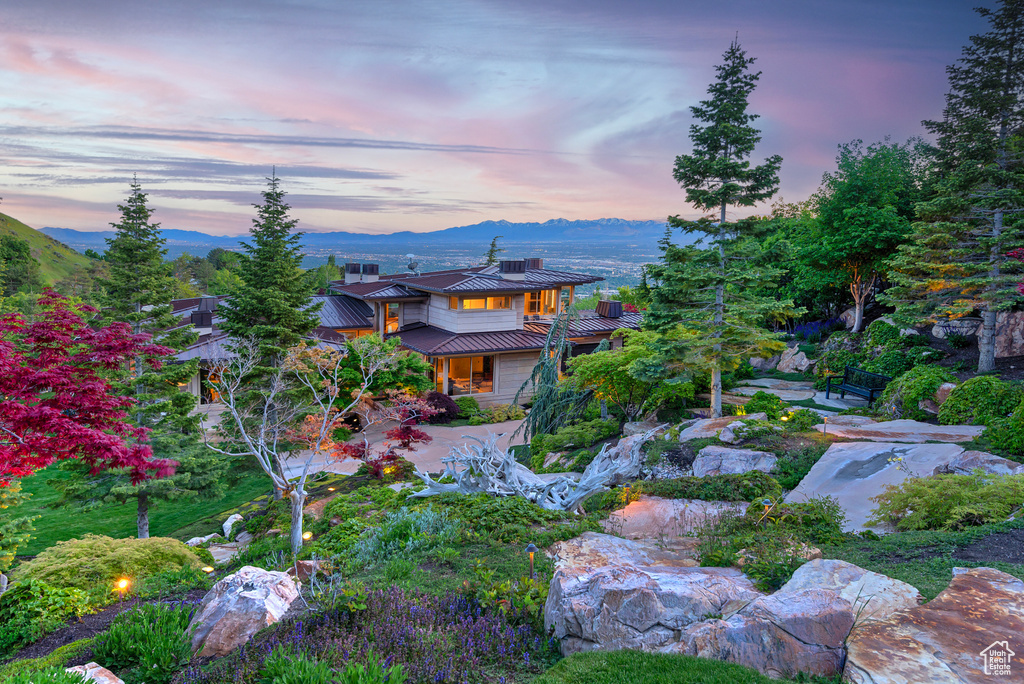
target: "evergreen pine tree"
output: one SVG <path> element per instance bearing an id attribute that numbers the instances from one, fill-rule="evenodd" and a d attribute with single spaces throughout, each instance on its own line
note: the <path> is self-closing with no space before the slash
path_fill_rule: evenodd
<path id="1" fill-rule="evenodd" d="M 978 372 L 992 371 L 995 364 L 995 327 L 998 312 L 1012 307 L 1019 299 L 1016 289 L 1018 265 L 1007 253 L 1024 245 L 1024 168 L 1021 155 L 1024 142 L 1024 0 L 1000 0 L 998 10 L 976 9 L 990 21 L 990 32 L 972 37 L 959 62 L 947 68 L 950 86 L 942 121 L 923 121 L 924 126 L 937 137 L 937 198 L 918 205 L 918 218 L 910 244 L 902 246 L 893 261 L 895 286 L 886 293 L 886 301 L 897 306 L 899 318 L 905 321 L 938 321 L 982 312 Z"/>
<path id="2" fill-rule="evenodd" d="M 158 369 L 137 362 L 124 369 L 122 381 L 123 391 L 138 400 L 133 422 L 149 429 L 154 456 L 178 461 L 179 465 L 172 476 L 133 484 L 129 472 L 110 470 L 90 475 L 90 467 L 71 461 L 63 468 L 71 477 L 54 479 L 53 483 L 62 493 L 63 501 L 89 505 L 105 501 L 137 501 L 137 537 L 149 537 L 149 510 L 155 502 L 188 496 L 216 497 L 224 493 L 220 480 L 228 468 L 221 457 L 205 449 L 199 442 L 198 416 L 192 414 L 197 399 L 191 394 L 180 390 L 179 383 L 185 383 L 198 372 L 198 361 L 182 363 L 165 362 Z M 135 333 L 150 333 L 157 344 L 179 350 L 195 342 L 199 336 L 191 326 L 183 326 L 172 310 L 171 301 L 176 288 L 170 265 L 163 260 L 166 254 L 158 223 L 152 222 L 146 195 L 133 177 L 130 195 L 120 207 L 121 221 L 111 224 L 117 235 L 109 239 L 105 259 L 110 272 L 103 282 L 102 304 L 108 320 L 130 323 Z"/>
<path id="3" fill-rule="evenodd" d="M 271 174 L 267 189 L 262 192 L 263 203 L 255 206 L 257 214 L 250 232 L 251 242 L 244 243 L 237 272 L 244 284 L 218 310 L 224 320 L 220 327 L 235 339 L 255 337 L 266 360 L 266 368 L 276 366 L 288 348 L 295 345 L 318 325 L 318 305 L 312 305 L 312 287 L 301 266 L 302 256 L 299 245 L 302 233 L 293 232 L 298 221 L 288 216 L 289 205 L 284 202 L 285 193 L 280 187 L 276 174 Z"/>
<path id="4" fill-rule="evenodd" d="M 498 255 L 506 250 L 498 246 L 498 240 L 504 237 L 499 235 L 494 237 L 491 242 L 487 251 L 484 256 L 484 265 L 487 266 L 497 265 L 499 260 Z"/>
<path id="5" fill-rule="evenodd" d="M 779 276 L 779 271 L 766 265 L 756 266 L 746 260 L 754 255 L 749 238 L 757 233 L 759 221 L 726 223 L 728 205 L 752 206 L 776 193 L 781 156 L 774 155 L 752 169 L 748 160 L 760 138 L 760 131 L 750 125 L 758 116 L 747 112 L 749 97 L 761 74 L 748 71 L 753 62 L 734 40 L 724 55 L 724 63 L 716 67 L 717 80 L 707 88 L 711 98 L 690 109 L 695 118 L 707 125 L 691 125 L 692 154 L 677 156 L 673 176 L 686 191 L 686 201 L 705 211 L 718 210 L 718 220 L 685 221 L 678 216 L 669 217 L 669 226 L 703 234 L 704 249 L 682 248 L 672 244 L 669 232 L 661 242 L 663 262 L 648 267 L 648 273 L 658 281 L 645 320 L 645 327 L 660 333 L 659 359 L 638 373 L 677 374 L 685 367 L 710 371 L 713 415 L 721 415 L 721 372 L 738 364 L 742 355 L 768 353 L 782 344 L 762 327 L 766 317 L 783 315 L 792 305 L 750 295 L 749 289 Z"/>

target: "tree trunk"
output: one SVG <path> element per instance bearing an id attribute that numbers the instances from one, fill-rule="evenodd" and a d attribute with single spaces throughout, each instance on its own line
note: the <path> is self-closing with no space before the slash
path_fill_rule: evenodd
<path id="1" fill-rule="evenodd" d="M 724 246 L 722 242 L 726 211 L 726 206 L 723 202 L 721 209 L 721 219 L 718 232 L 718 246 L 720 262 L 720 275 L 723 281 L 716 286 L 715 318 L 714 316 L 715 330 L 714 337 L 719 339 L 724 321 L 725 262 Z M 718 418 L 722 416 L 722 396 L 721 363 L 720 357 L 715 362 L 712 372 L 711 392 L 712 398 L 711 403 L 712 417 Z M 716 343 L 713 348 L 717 357 L 720 353 L 722 348 L 720 343 Z"/>
<path id="2" fill-rule="evenodd" d="M 304 489 L 298 484 L 289 494 L 291 505 L 291 522 L 290 545 L 292 554 L 297 555 L 301 550 L 303 543 L 303 511 L 305 496 Z"/>
<path id="3" fill-rule="evenodd" d="M 855 302 L 855 320 L 851 332 L 858 333 L 862 331 L 863 323 L 864 303 L 863 299 Z"/>
<path id="4" fill-rule="evenodd" d="M 979 340 L 979 359 L 977 369 L 978 374 L 992 371 L 995 367 L 995 338 L 996 318 L 997 314 L 994 310 L 988 309 L 982 313 L 982 325 L 981 334 Z"/>
<path id="5" fill-rule="evenodd" d="M 608 412 L 607 403 L 605 399 L 600 399 L 600 415 L 602 420 L 608 420 Z"/>
<path id="6" fill-rule="evenodd" d="M 147 493 L 142 492 L 137 495 L 137 539 L 148 539 L 150 535 L 149 530 L 149 502 Z"/>

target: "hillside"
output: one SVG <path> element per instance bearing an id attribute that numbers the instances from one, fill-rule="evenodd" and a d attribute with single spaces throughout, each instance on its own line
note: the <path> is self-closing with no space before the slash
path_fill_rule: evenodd
<path id="1" fill-rule="evenodd" d="M 40 262 L 40 270 L 45 283 L 52 284 L 66 277 L 78 267 L 86 267 L 89 263 L 89 259 L 66 245 L 39 231 L 34 229 L 7 215 L 0 213 L 0 235 L 9 234 L 28 242 L 33 256 Z"/>

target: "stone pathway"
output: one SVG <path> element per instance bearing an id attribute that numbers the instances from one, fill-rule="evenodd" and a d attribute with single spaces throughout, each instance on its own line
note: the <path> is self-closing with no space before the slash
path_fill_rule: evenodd
<path id="1" fill-rule="evenodd" d="M 818 430 L 837 437 L 860 440 L 913 443 L 936 442 L 959 443 L 972 441 L 984 431 L 984 427 L 969 425 L 938 426 L 911 420 L 897 420 L 876 423 L 868 421 L 858 425 L 842 425 L 830 422 L 815 426 Z"/>
<path id="2" fill-rule="evenodd" d="M 751 380 L 742 381 L 739 386 L 733 389 L 730 394 L 739 397 L 749 397 L 759 391 L 775 395 L 786 402 L 813 400 L 817 405 L 835 408 L 838 412 L 847 409 L 867 406 L 867 402 L 857 397 L 841 398 L 834 395 L 826 400 L 824 391 L 815 390 L 813 381 L 792 381 L 773 378 L 759 378 Z M 824 415 L 832 415 L 818 408 L 817 413 Z M 723 403 L 735 403 L 726 401 L 724 396 Z M 748 398 L 741 402 L 735 402 L 745 404 Z"/>

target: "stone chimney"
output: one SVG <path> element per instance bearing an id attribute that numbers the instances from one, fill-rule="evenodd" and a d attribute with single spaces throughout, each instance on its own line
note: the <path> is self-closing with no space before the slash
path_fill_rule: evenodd
<path id="1" fill-rule="evenodd" d="M 600 300 L 596 306 L 596 311 L 597 315 L 608 318 L 621 318 L 623 311 L 622 304 L 620 301 L 610 300 Z"/>
<path id="2" fill-rule="evenodd" d="M 526 270 L 539 270 L 543 269 L 543 258 L 531 258 L 526 260 Z"/>
<path id="3" fill-rule="evenodd" d="M 526 261 L 522 260 L 516 261 L 500 261 L 499 266 L 499 274 L 503 279 L 517 281 L 521 281 L 525 279 Z"/>
<path id="4" fill-rule="evenodd" d="M 346 285 L 360 282 L 360 264 L 356 263 L 345 263 L 345 274 L 344 281 Z"/>
<path id="5" fill-rule="evenodd" d="M 367 283 L 377 282 L 379 279 L 379 264 L 372 264 L 364 263 L 362 266 L 362 282 Z"/>

